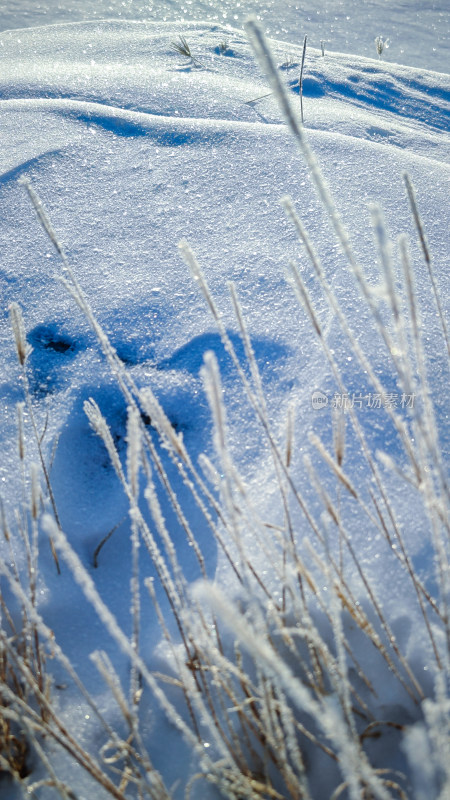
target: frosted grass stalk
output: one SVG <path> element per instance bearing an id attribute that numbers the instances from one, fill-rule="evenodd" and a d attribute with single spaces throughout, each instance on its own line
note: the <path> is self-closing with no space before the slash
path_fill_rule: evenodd
<path id="1" fill-rule="evenodd" d="M 333 199 L 307 141 L 301 125 L 298 123 L 289 98 L 278 73 L 264 35 L 255 20 L 249 20 L 246 25 L 247 32 L 263 70 L 267 76 L 287 122 L 304 156 L 321 200 L 328 214 L 339 241 L 357 280 L 363 294 L 389 350 L 392 350 L 386 331 L 362 270 L 354 257 L 349 238 L 334 204 Z"/>
<path id="2" fill-rule="evenodd" d="M 349 238 L 333 200 L 332 196 L 313 152 L 310 147 L 304 130 L 293 109 L 292 104 L 278 71 L 266 39 L 259 25 L 254 18 L 246 22 L 245 27 L 256 56 L 263 71 L 266 75 L 285 119 L 304 157 L 320 199 L 328 215 L 343 250 L 351 266 L 360 281 L 361 277 L 361 270 L 354 257 Z"/>
<path id="3" fill-rule="evenodd" d="M 301 64 L 299 83 L 300 109 L 301 107 L 301 120 L 302 124 L 304 123 L 303 102 L 303 75 L 305 59 L 306 51 L 307 37 L 305 34 L 303 45 Z"/>
<path id="4" fill-rule="evenodd" d="M 260 417 L 259 404 L 237 356 L 234 348 L 215 303 L 197 259 L 186 241 L 182 241 L 179 245 L 180 253 L 190 269 L 193 279 L 199 288 L 204 297 L 214 319 L 222 341 L 227 352 L 231 357 L 234 365 L 238 373 L 247 395 L 253 407 Z"/>
<path id="5" fill-rule="evenodd" d="M 422 384 L 423 407 L 423 419 L 417 411 L 415 418 L 418 436 L 417 437 L 422 454 L 422 462 L 425 467 L 421 473 L 420 488 L 426 500 L 425 506 L 429 516 L 434 534 L 434 543 L 437 555 L 437 569 L 440 585 L 440 596 L 443 616 L 446 621 L 447 642 L 450 649 L 450 623 L 448 609 L 450 590 L 449 558 L 445 531 L 441 531 L 441 524 L 449 534 L 449 522 L 448 509 L 444 501 L 450 499 L 449 487 L 438 443 L 438 435 L 428 378 L 428 374 L 422 338 L 420 331 L 420 313 L 417 305 L 413 274 L 410 261 L 406 238 L 400 239 L 401 258 L 410 311 L 410 319 L 418 373 Z M 430 455 L 442 497 L 437 494 L 432 474 L 426 467 Z M 448 665 L 448 656 L 445 657 Z"/>
<path id="6" fill-rule="evenodd" d="M 245 355 L 248 363 L 256 390 L 256 395 L 258 399 L 261 410 L 267 421 L 267 410 L 260 372 L 256 360 L 248 330 L 236 290 L 235 285 L 231 282 L 227 283 L 230 293 L 234 312 L 243 342 Z"/>
<path id="7" fill-rule="evenodd" d="M 407 339 L 405 317 L 403 311 L 403 299 L 395 286 L 395 280 L 392 256 L 392 243 L 389 239 L 381 209 L 377 206 L 372 206 L 371 211 L 372 223 L 378 245 L 379 257 L 385 281 L 387 297 L 394 320 L 395 332 L 399 347 L 391 346 L 390 354 L 398 375 L 400 386 L 405 393 L 415 398 L 417 394 L 417 387 L 414 380 Z M 417 454 L 412 460 L 410 454 L 411 448 L 409 444 L 410 438 L 406 426 L 402 435 L 402 422 L 393 411 L 390 416 L 393 420 L 402 442 L 407 444 L 406 451 L 410 457 L 411 464 L 415 469 L 417 474 L 421 469 L 421 460 L 417 461 Z M 419 418 L 418 412 L 415 408 L 409 411 L 412 418 Z"/>
<path id="8" fill-rule="evenodd" d="M 155 794 L 155 800 L 170 800 L 171 796 L 167 790 L 160 774 L 156 771 L 151 762 L 139 732 L 139 725 L 133 705 L 129 705 L 122 690 L 118 676 L 107 654 L 103 651 L 95 651 L 90 657 L 109 688 L 130 730 L 131 736 L 125 741 L 115 734 L 101 747 L 100 754 L 105 763 L 114 763 L 117 754 L 121 753 L 124 759 L 128 759 L 132 772 L 133 783 L 138 780 L 143 788 L 148 790 L 149 783 Z M 145 773 L 145 778 L 139 775 L 142 769 Z M 112 756 L 108 756 L 108 751 L 115 750 Z M 146 778 L 148 785 L 143 786 Z"/>
<path id="9" fill-rule="evenodd" d="M 123 486 L 129 489 L 126 479 L 110 429 L 97 404 L 93 398 L 89 398 L 83 405 L 84 411 L 94 432 L 101 438 L 107 450 L 110 459 L 119 480 Z"/>
<path id="10" fill-rule="evenodd" d="M 345 637 L 341 614 L 342 610 L 339 595 L 331 578 L 331 564 L 327 562 L 325 577 L 327 584 L 331 586 L 330 601 L 330 614 L 337 656 L 337 675 L 334 670 L 329 670 L 329 676 L 335 692 L 340 702 L 344 719 L 348 729 L 348 734 L 354 745 L 358 750 L 359 741 L 354 719 L 351 701 L 351 685 L 349 681 L 344 641 Z M 337 515 L 336 522 L 339 532 L 341 532 L 341 521 Z M 355 797 L 359 786 L 355 779 Z"/>
<path id="11" fill-rule="evenodd" d="M 31 706 L 28 700 L 24 700 L 15 693 L 10 692 L 4 684 L 1 691 L 9 693 L 10 703 L 18 709 L 20 719 L 24 718 L 30 720 L 34 728 L 44 734 L 49 735 L 62 747 L 99 783 L 106 788 L 109 793 L 118 800 L 123 800 L 123 796 L 103 771 L 95 759 L 82 748 L 70 733 L 55 711 L 44 693 L 40 691 L 27 665 L 23 659 L 18 662 L 14 650 L 10 649 L 9 653 L 11 657 L 17 664 L 24 679 L 30 688 L 38 703 L 41 710 L 45 709 L 47 717 L 45 721 Z M 58 530 L 54 520 L 48 516 L 54 529 Z"/>
<path id="12" fill-rule="evenodd" d="M 132 518 L 131 531 L 132 561 L 132 572 L 130 580 L 131 606 L 131 613 L 133 629 L 132 634 L 132 645 L 135 651 L 139 652 L 140 622 L 141 609 L 140 592 L 139 569 L 139 550 L 140 546 L 139 537 L 139 530 L 136 518 Z M 130 703 L 133 707 L 137 707 L 140 695 L 139 684 L 139 673 L 132 664 L 130 675 Z M 135 719 L 135 728 L 138 727 L 137 719 Z"/>
<path id="13" fill-rule="evenodd" d="M 0 574 L 6 578 L 12 592 L 26 612 L 27 616 L 35 627 L 41 637 L 47 642 L 47 646 L 53 658 L 57 660 L 73 681 L 80 693 L 104 728 L 112 736 L 112 731 L 85 687 L 74 668 L 71 662 L 55 639 L 53 631 L 46 625 L 42 617 L 23 589 L 15 569 L 12 573 L 2 559 L 0 559 Z"/>
<path id="14" fill-rule="evenodd" d="M 19 722 L 25 726 L 27 736 L 39 758 L 39 760 L 44 766 L 49 776 L 49 780 L 40 780 L 28 784 L 27 789 L 27 793 L 32 796 L 42 788 L 46 787 L 50 787 L 58 792 L 63 800 L 77 800 L 76 796 L 72 790 L 58 778 L 46 753 L 40 742 L 35 730 L 30 721 L 22 717 Z"/>
<path id="15" fill-rule="evenodd" d="M 336 296 L 329 283 L 319 258 L 311 242 L 308 234 L 289 197 L 285 197 L 281 200 L 287 216 L 291 220 L 304 247 L 327 299 L 328 304 L 338 319 L 342 329 L 347 338 L 354 353 L 363 369 L 367 374 L 376 392 L 382 396 L 386 394 L 384 387 L 374 371 L 372 366 L 361 347 L 356 337 L 350 328 L 345 315 Z M 385 409 L 396 428 L 409 459 L 419 475 L 419 467 L 416 461 L 416 457 L 411 445 L 409 438 L 405 436 L 405 431 L 402 421 L 391 408 Z"/>
<path id="16" fill-rule="evenodd" d="M 247 361 L 249 365 L 258 401 L 261 419 L 266 431 L 270 432 L 270 426 L 262 383 L 261 377 L 254 353 L 247 327 L 234 284 L 229 281 L 228 286 L 230 291 L 233 308 L 244 345 L 244 349 Z M 287 495 L 287 488 L 288 484 L 284 477 L 277 455 L 271 446 L 271 454 L 276 472 L 278 485 L 282 501 L 286 527 L 288 531 L 290 555 L 296 548 L 295 539 Z M 288 469 L 290 465 L 290 453 L 292 433 L 292 425 L 288 431 L 286 453 L 285 468 Z M 292 408 L 287 418 L 292 423 Z M 286 560 L 286 552 L 283 559 Z"/>
<path id="17" fill-rule="evenodd" d="M 438 434 L 428 378 L 428 373 L 421 332 L 421 320 L 414 283 L 414 279 L 408 247 L 407 239 L 403 236 L 399 240 L 400 253 L 404 280 L 406 288 L 410 314 L 410 323 L 418 374 L 420 378 L 424 408 L 423 420 L 417 408 L 415 419 L 423 440 L 426 442 L 426 446 L 432 456 L 433 461 L 444 494 L 450 499 L 450 492 L 446 475 L 443 467 L 438 445 Z"/>
<path id="18" fill-rule="evenodd" d="M 184 721 L 159 685 L 143 660 L 134 650 L 130 641 L 121 629 L 114 616 L 100 596 L 91 577 L 75 552 L 70 546 L 63 532 L 57 528 L 50 515 L 44 515 L 43 524 L 46 531 L 54 536 L 55 542 L 72 573 L 75 580 L 98 615 L 100 620 L 123 652 L 137 668 L 168 718 L 183 735 L 196 753 L 213 769 L 213 765 L 189 727 Z M 198 694 L 192 686 L 193 695 L 197 698 Z"/>
<path id="19" fill-rule="evenodd" d="M 144 492 L 144 496 L 146 500 L 158 533 L 162 541 L 170 564 L 174 575 L 174 584 L 170 578 L 171 591 L 174 605 L 180 612 L 186 601 L 186 591 L 187 587 L 183 572 L 177 557 L 174 543 L 167 528 L 166 524 L 158 499 L 152 476 L 150 465 L 146 462 L 146 486 Z M 169 574 L 166 567 L 163 572 L 167 572 L 167 580 Z M 158 558 L 164 560 L 161 553 Z"/>
<path id="20" fill-rule="evenodd" d="M 353 724 L 350 700 L 351 687 L 348 678 L 345 656 L 345 638 L 337 599 L 339 598 L 343 607 L 350 611 L 354 619 L 359 615 L 355 613 L 356 603 L 353 607 L 343 595 L 343 575 L 338 576 L 338 584 L 331 578 L 331 567 L 336 570 L 336 565 L 329 549 L 328 538 L 324 536 L 326 556 L 326 560 L 321 568 L 327 584 L 332 586 L 330 611 L 328 615 L 333 628 L 338 658 L 337 665 L 339 678 L 336 682 L 333 668 L 328 671 L 338 697 L 340 697 L 345 719 L 347 720 L 353 739 L 357 741 L 357 735 Z M 393 639 L 392 632 L 381 612 L 381 607 L 375 598 L 373 590 L 365 576 L 350 545 L 350 541 L 339 514 L 333 505 L 326 491 L 321 484 L 315 471 L 307 456 L 306 461 L 312 484 L 315 488 L 333 522 L 339 530 L 340 538 L 350 551 L 364 585 L 389 641 Z M 381 653 L 392 671 L 413 700 L 416 699 L 407 685 L 402 678 L 374 629 L 368 625 L 366 618 L 361 627 Z M 393 649 L 403 665 L 419 696 L 423 697 L 420 687 L 402 654 L 394 644 Z"/>
<path id="21" fill-rule="evenodd" d="M 128 409 L 127 424 L 127 472 L 128 484 L 133 495 L 137 500 L 139 492 L 139 475 L 142 445 L 141 438 L 141 431 L 139 422 L 140 418 L 136 408 L 131 407 Z"/>
<path id="22" fill-rule="evenodd" d="M 412 211 L 429 276 L 441 325 L 449 359 L 450 359 L 450 341 L 444 312 L 442 306 L 440 295 L 435 278 L 432 263 L 431 257 L 425 232 L 418 208 L 415 189 L 408 174 L 406 171 L 403 175 L 408 197 Z"/>
<path id="23" fill-rule="evenodd" d="M 233 540 L 237 547 L 242 565 L 247 565 L 247 562 L 239 533 L 239 522 L 236 515 L 236 507 L 233 497 L 233 486 L 240 483 L 228 449 L 226 422 L 226 414 L 222 396 L 222 387 L 216 358 L 212 352 L 207 352 L 204 358 L 204 366 L 201 373 L 213 418 L 214 436 L 214 443 L 217 455 L 223 467 L 223 478 L 221 482 L 221 489 L 223 497 L 229 516 L 229 526 L 233 531 Z M 243 574 L 244 584 L 249 580 Z"/>
<path id="24" fill-rule="evenodd" d="M 176 559 L 174 547 L 170 537 L 167 533 L 158 504 L 154 502 L 152 509 L 156 515 L 156 523 L 160 525 L 159 531 L 164 538 L 167 552 L 178 577 L 178 589 L 173 583 L 163 557 L 140 511 L 138 504 L 138 498 L 134 495 L 126 478 L 109 428 L 96 403 L 91 399 L 85 402 L 84 409 L 93 428 L 103 440 L 117 475 L 127 496 L 130 506 L 130 515 L 132 523 L 132 527 L 137 525 L 141 529 L 145 543 L 157 570 L 162 585 L 174 610 L 181 607 L 181 600 L 184 594 L 183 587 L 183 581 L 180 568 Z M 147 464 L 147 482 L 146 497 L 156 498 L 156 492 L 152 488 L 151 471 Z"/>
<path id="25" fill-rule="evenodd" d="M 213 416 L 215 433 L 214 438 L 217 454 L 223 466 L 224 477 L 221 483 L 223 498 L 229 514 L 229 521 L 227 525 L 228 532 L 232 534 L 233 540 L 238 550 L 242 565 L 246 566 L 247 572 L 246 577 L 242 576 L 243 583 L 249 580 L 250 574 L 255 578 L 265 593 L 270 595 L 260 576 L 246 556 L 242 546 L 242 538 L 240 534 L 240 529 L 243 522 L 241 509 L 238 509 L 232 488 L 237 488 L 240 495 L 247 504 L 246 491 L 230 455 L 226 435 L 226 417 L 224 405 L 222 399 L 222 391 L 219 372 L 216 359 L 212 353 L 206 353 L 205 358 L 205 365 L 202 371 L 202 376 Z M 236 357 L 233 347 L 234 356 Z"/>
<path id="26" fill-rule="evenodd" d="M 316 533 L 317 529 L 314 519 L 308 508 L 305 500 L 292 478 L 284 463 L 284 459 L 270 430 L 267 426 L 256 397 L 240 363 L 213 299 L 200 267 L 192 251 L 187 242 L 183 241 L 178 245 L 182 256 L 190 268 L 192 276 L 203 294 L 215 321 L 225 348 L 231 357 L 247 396 L 264 430 L 272 452 L 277 460 L 300 508 L 312 530 Z"/>
<path id="27" fill-rule="evenodd" d="M 183 636 L 180 614 L 182 606 L 185 601 L 185 581 L 178 563 L 174 547 L 166 528 L 157 500 L 153 484 L 150 465 L 144 461 L 146 468 L 147 487 L 144 493 L 146 499 L 150 501 L 150 508 L 164 544 L 175 575 L 175 583 L 171 577 L 166 562 L 140 511 L 137 497 L 133 494 L 126 478 L 109 429 L 96 403 L 92 400 L 85 403 L 85 410 L 92 425 L 102 438 L 106 446 L 116 472 L 127 496 L 130 506 L 130 515 L 134 540 L 133 548 L 135 557 L 137 557 L 137 529 L 141 530 L 144 542 L 155 566 L 157 573 L 170 604 L 181 635 Z M 132 591 L 136 592 L 136 587 L 134 582 Z M 131 409 L 136 408 L 134 403 Z M 135 618 L 135 631 L 137 622 Z M 186 649 L 187 645 L 184 638 Z"/>
<path id="28" fill-rule="evenodd" d="M 378 205 L 372 205 L 370 208 L 371 221 L 378 247 L 379 257 L 386 288 L 386 294 L 390 304 L 396 327 L 399 324 L 400 312 L 394 278 L 392 260 L 392 243 L 389 238 L 387 232 L 381 209 Z"/>
<path id="29" fill-rule="evenodd" d="M 295 772 L 288 766 L 293 786 L 298 788 L 302 796 L 306 800 L 312 800 L 308 784 L 304 760 L 302 756 L 301 750 L 297 743 L 295 726 L 294 721 L 294 716 L 285 696 L 285 692 L 279 692 L 280 700 L 277 711 L 280 715 L 283 737 L 285 741 L 286 750 L 292 762 Z M 299 724 L 299 729 L 302 728 L 302 732 L 307 738 L 309 732 Z M 312 735 L 312 740 L 317 747 L 318 745 L 318 740 Z"/>
<path id="30" fill-rule="evenodd" d="M 201 496 L 201 492 L 225 528 L 227 524 L 221 505 L 206 485 L 185 447 L 181 434 L 177 434 L 167 416 L 150 389 L 146 388 L 140 391 L 140 401 L 145 412 L 149 414 L 155 427 L 165 443 L 174 463 L 180 474 L 184 484 L 189 490 L 221 549 L 224 553 L 238 579 L 241 579 L 218 525 L 214 520 L 210 511 Z M 190 543 L 196 555 L 202 574 L 206 577 L 206 570 L 203 556 L 197 542 L 186 523 L 186 532 Z M 204 459 L 208 460 L 204 454 L 200 454 L 199 459 L 200 465 Z M 186 466 L 187 472 L 180 461 L 179 457 Z M 217 478 L 219 473 L 214 471 Z M 212 483 L 216 483 L 216 479 L 213 479 Z"/>
<path id="31" fill-rule="evenodd" d="M 132 719 L 131 708 L 123 693 L 119 678 L 109 658 L 108 654 L 104 651 L 96 650 L 90 654 L 89 658 L 96 667 L 103 679 L 110 689 L 113 696 L 124 718 L 129 726 L 132 727 Z M 119 736 L 112 740 L 117 744 L 120 741 Z"/>
<path id="32" fill-rule="evenodd" d="M 175 615 L 179 630 L 188 658 L 191 658 L 190 645 L 194 646 L 197 656 L 197 646 L 195 638 L 191 634 L 190 613 L 196 613 L 199 620 L 203 620 L 203 612 L 199 606 L 190 610 L 186 599 L 186 581 L 176 558 L 176 554 L 162 514 L 151 478 L 148 477 L 145 495 L 148 501 L 150 510 L 171 562 L 175 578 L 175 584 L 178 594 L 173 605 L 173 609 L 179 605 Z M 176 648 L 171 648 L 177 663 L 179 673 L 187 675 L 184 663 L 177 654 Z M 196 722 L 191 711 L 191 704 L 198 705 L 199 699 L 190 697 L 189 691 L 186 695 L 188 707 L 194 722 L 194 729 L 198 730 Z M 206 714 L 205 709 L 202 703 L 201 708 L 202 718 Z M 164 623 L 163 629 L 168 636 L 166 627 Z M 196 680 L 198 690 L 200 688 Z M 182 688 L 186 688 L 185 682 Z"/>
<path id="33" fill-rule="evenodd" d="M 339 595 L 342 602 L 358 624 L 361 629 L 372 641 L 383 657 L 389 668 L 394 674 L 410 697 L 417 703 L 417 698 L 398 670 L 381 639 L 369 621 L 361 606 L 357 604 L 355 599 L 336 563 L 329 549 L 327 555 L 329 561 L 332 565 L 338 579 Z M 366 576 L 348 535 L 344 527 L 340 524 L 340 533 L 364 586 L 370 601 L 377 615 L 390 646 L 402 665 L 420 699 L 424 697 L 422 689 L 408 663 L 399 648 L 384 614 L 381 605 L 377 599 L 374 590 Z M 327 573 L 328 568 L 320 559 L 318 553 L 313 550 L 310 545 L 306 542 L 311 554 L 323 573 Z M 321 544 L 326 544 L 323 537 L 320 538 Z"/>
<path id="34" fill-rule="evenodd" d="M 17 303 L 13 303 L 10 307 L 10 316 L 16 347 L 18 359 L 21 369 L 25 400 L 39 456 L 40 463 L 45 480 L 53 512 L 58 525 L 60 526 L 60 521 L 55 499 L 42 449 L 42 438 L 39 434 L 31 401 L 28 379 L 26 369 L 26 361 L 31 350 L 26 341 L 25 328 L 21 310 Z M 58 574 L 60 574 L 60 568 L 58 559 L 50 536 L 50 545 L 53 557 Z M 19 441 L 19 454 L 22 447 Z M 23 459 L 21 459 L 22 467 L 23 470 Z M 18 412 L 20 417 L 21 412 Z"/>
<path id="35" fill-rule="evenodd" d="M 434 636 L 424 607 L 421 587 L 410 560 L 400 531 L 396 522 L 396 518 L 378 469 L 368 446 L 361 426 L 353 408 L 349 407 L 348 412 L 354 428 L 362 447 L 364 455 L 374 477 L 395 532 L 405 564 L 415 590 L 430 640 L 432 644 L 437 663 L 441 663 Z M 291 260 L 290 265 L 294 289 L 299 299 L 300 303 L 304 308 L 321 343 L 337 384 L 342 394 L 347 394 L 340 372 L 333 355 L 322 333 L 321 327 L 311 302 L 308 292 L 294 263 Z"/>
<path id="36" fill-rule="evenodd" d="M 31 181 L 23 175 L 18 182 L 19 184 L 24 186 L 34 207 L 40 223 L 54 246 L 62 261 L 65 267 L 68 268 L 67 256 L 61 243 L 52 225 L 47 212 L 40 198 L 32 185 Z"/>
<path id="37" fill-rule="evenodd" d="M 130 407 L 128 411 L 127 422 L 127 476 L 129 488 L 137 504 L 139 500 L 139 473 L 142 447 L 141 438 L 140 417 L 136 408 Z M 133 622 L 132 642 L 134 648 L 138 653 L 140 624 L 140 610 L 139 557 L 139 531 L 138 522 L 135 515 L 132 515 L 131 524 L 132 570 L 130 581 L 131 605 L 131 614 Z M 132 665 L 130 676 L 130 704 L 133 708 L 138 703 L 139 691 L 139 676 Z M 135 719 L 134 729 L 138 728 L 137 719 Z"/>
<path id="38" fill-rule="evenodd" d="M 30 349 L 26 341 L 25 327 L 21 310 L 18 304 L 14 302 L 10 306 L 9 310 L 10 314 L 11 324 L 15 341 L 17 354 L 20 366 L 24 366 L 30 351 Z"/>
<path id="39" fill-rule="evenodd" d="M 217 586 L 204 583 L 195 587 L 195 592 L 199 599 L 207 601 L 233 632 L 243 646 L 260 666 L 271 675 L 275 685 L 282 685 L 299 710 L 308 714 L 321 726 L 325 734 L 335 745 L 340 753 L 340 761 L 343 766 L 344 778 L 349 771 L 353 783 L 354 776 L 359 776 L 359 781 L 364 781 L 375 791 L 375 796 L 381 800 L 391 800 L 387 792 L 365 759 L 361 755 L 361 748 L 355 749 L 353 741 L 349 738 L 345 724 L 333 706 L 326 701 L 320 703 L 313 698 L 310 691 L 298 680 L 289 667 L 269 644 L 266 636 L 261 636 L 259 630 L 253 628 L 229 601 Z M 356 796 L 360 800 L 360 791 Z"/>

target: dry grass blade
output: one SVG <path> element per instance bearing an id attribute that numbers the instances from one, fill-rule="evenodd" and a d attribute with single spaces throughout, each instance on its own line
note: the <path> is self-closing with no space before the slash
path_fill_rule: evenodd
<path id="1" fill-rule="evenodd" d="M 174 50 L 184 57 L 188 59 L 195 65 L 199 66 L 203 66 L 197 58 L 193 55 L 189 44 L 185 36 L 180 35 L 178 41 L 172 41 L 171 45 Z"/>
<path id="2" fill-rule="evenodd" d="M 181 55 L 187 58 L 192 59 L 192 55 L 189 44 L 184 36 L 180 35 L 179 40 L 171 43 L 172 47 Z"/>
<path id="3" fill-rule="evenodd" d="M 428 272 L 438 312 L 447 349 L 448 356 L 450 359 L 450 340 L 446 320 L 441 301 L 439 292 L 432 267 L 431 257 L 423 225 L 418 208 L 415 190 L 408 174 L 404 172 L 404 180 L 408 197 L 413 215 Z"/>
<path id="4" fill-rule="evenodd" d="M 39 434 L 32 404 L 27 374 L 26 363 L 30 350 L 26 340 L 25 327 L 21 310 L 17 303 L 13 303 L 10 308 L 11 324 L 15 341 L 18 359 L 20 365 L 26 404 L 32 427 L 37 448 L 41 467 L 55 519 L 60 527 L 59 516 L 47 466 L 44 457 L 42 446 L 42 442 L 43 436 Z M 52 538 L 50 538 L 50 546 L 58 574 L 60 574 L 60 568 L 59 561 L 54 546 Z M 19 412 L 19 457 L 23 451 L 23 438 L 21 426 L 21 412 Z"/>
<path id="5" fill-rule="evenodd" d="M 303 45 L 301 64 L 300 74 L 299 79 L 299 91 L 301 111 L 301 120 L 304 124 L 303 101 L 303 77 L 306 49 L 307 37 L 305 34 Z"/>

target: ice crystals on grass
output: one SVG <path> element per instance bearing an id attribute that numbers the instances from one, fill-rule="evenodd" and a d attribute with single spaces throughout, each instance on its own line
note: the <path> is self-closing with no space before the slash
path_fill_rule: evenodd
<path id="1" fill-rule="evenodd" d="M 25 328 L 21 309 L 17 303 L 13 302 L 10 307 L 10 316 L 17 353 L 18 359 L 21 366 L 24 366 L 27 358 L 31 351 L 31 347 L 26 342 Z"/>
<path id="2" fill-rule="evenodd" d="M 382 36 L 377 36 L 374 41 L 375 41 L 376 50 L 379 58 L 381 58 L 383 51 L 389 47 L 390 40 L 389 39 L 385 39 L 384 40 Z"/>

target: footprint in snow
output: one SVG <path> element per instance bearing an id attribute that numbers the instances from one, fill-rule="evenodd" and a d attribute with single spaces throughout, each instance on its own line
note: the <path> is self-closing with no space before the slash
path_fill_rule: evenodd
<path id="1" fill-rule="evenodd" d="M 33 394 L 40 396 L 54 393 L 60 389 L 67 380 L 67 371 L 77 354 L 87 346 L 82 339 L 77 339 L 65 332 L 63 328 L 56 323 L 40 324 L 28 332 L 27 339 L 32 348 L 28 361 L 30 384 Z"/>

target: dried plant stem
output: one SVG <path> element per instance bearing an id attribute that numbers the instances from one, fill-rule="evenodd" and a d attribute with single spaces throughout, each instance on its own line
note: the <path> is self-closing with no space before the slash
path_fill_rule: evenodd
<path id="1" fill-rule="evenodd" d="M 302 124 L 304 123 L 303 102 L 303 76 L 306 50 L 307 36 L 305 35 L 303 43 L 301 66 L 299 80 L 299 92 L 300 100 L 301 116 L 301 120 Z"/>
<path id="2" fill-rule="evenodd" d="M 442 306 L 439 291 L 436 282 L 432 266 L 431 257 L 423 225 L 417 205 L 416 195 L 414 187 L 408 174 L 403 175 L 408 197 L 413 215 L 426 265 L 436 304 L 447 350 L 448 357 L 450 358 L 450 340 L 444 312 Z"/>

